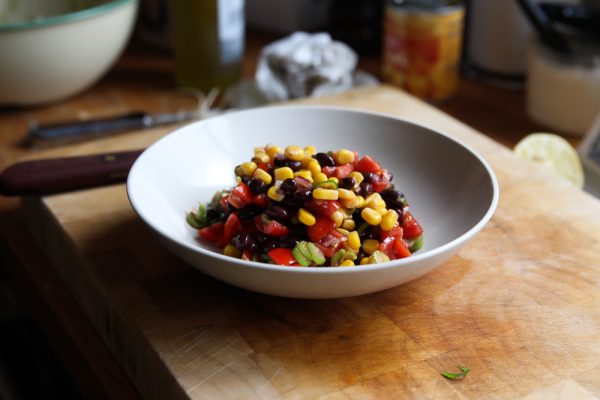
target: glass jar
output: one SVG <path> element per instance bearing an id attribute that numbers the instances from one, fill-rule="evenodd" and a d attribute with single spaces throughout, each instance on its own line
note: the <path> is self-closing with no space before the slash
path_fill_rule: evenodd
<path id="1" fill-rule="evenodd" d="M 560 133 L 581 136 L 590 128 L 596 116 L 600 111 L 600 44 L 593 40 L 586 40 L 570 38 L 568 42 L 572 50 L 570 54 L 564 54 L 551 49 L 537 41 L 532 41 L 528 54 L 528 65 L 526 91 L 528 115 L 534 120 Z"/>
<path id="2" fill-rule="evenodd" d="M 244 0 L 204 0 L 198 1 L 176 0 L 170 0 L 171 38 L 175 61 L 175 76 L 177 84 L 181 86 L 197 88 L 207 93 L 213 88 L 218 87 L 223 91 L 240 80 L 242 72 L 242 61 L 244 50 Z"/>
<path id="3" fill-rule="evenodd" d="M 464 19 L 464 5 L 459 0 L 387 0 L 384 18 L 384 36 L 383 77 L 388 82 L 394 84 L 423 99 L 434 101 L 442 101 L 452 96 L 457 90 L 459 82 L 459 67 L 461 56 Z"/>

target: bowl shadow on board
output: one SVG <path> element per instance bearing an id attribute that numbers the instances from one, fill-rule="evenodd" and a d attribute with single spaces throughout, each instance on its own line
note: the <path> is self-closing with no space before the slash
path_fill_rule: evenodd
<path id="1" fill-rule="evenodd" d="M 273 296 L 247 290 L 222 282 L 199 271 L 176 256 L 160 243 L 154 232 L 132 213 L 130 218 L 122 219 L 119 223 L 111 225 L 104 230 L 97 229 L 89 239 L 100 244 L 96 249 L 91 264 L 102 283 L 109 288 L 140 287 L 163 313 L 182 319 L 192 318 L 200 313 L 210 312 L 217 309 L 234 307 L 236 315 L 269 315 L 279 320 L 286 320 L 287 314 L 282 311 L 289 308 L 295 309 L 294 314 L 301 314 L 305 308 L 313 313 L 329 304 L 344 304 L 348 298 L 334 299 L 298 299 Z M 435 270 L 435 274 L 429 273 L 420 278 L 396 287 L 360 296 L 371 301 L 383 304 L 405 305 L 433 298 L 457 284 L 471 267 L 458 257 L 454 257 Z M 318 321 L 328 321 L 327 315 L 319 315 Z"/>
<path id="2" fill-rule="evenodd" d="M 197 270 L 182 261 L 159 243 L 154 234 L 137 218 L 133 216 L 105 230 L 96 231 L 91 239 L 98 243 L 112 244 L 97 253 L 92 264 L 101 282 L 110 289 L 129 289 L 133 300 L 141 290 L 153 307 L 167 318 L 172 333 L 232 329 L 244 336 L 252 337 L 255 331 L 265 332 L 276 331 L 281 342 L 317 334 L 344 335 L 344 341 L 329 344 L 342 352 L 346 342 L 361 341 L 366 337 L 378 336 L 378 328 L 366 322 L 376 320 L 386 325 L 391 317 L 400 329 L 410 322 L 411 314 L 423 312 L 434 303 L 434 299 L 452 289 L 472 267 L 459 257 L 452 258 L 431 273 L 399 286 L 378 292 L 349 298 L 323 299 L 298 299 L 273 296 L 246 290 L 224 283 Z M 390 316 L 400 309 L 405 310 L 403 318 L 399 320 Z M 127 304 L 126 297 L 122 297 L 119 303 Z M 118 335 L 117 331 L 107 328 L 112 335 Z M 107 326 L 115 323 L 107 321 Z M 141 255 L 140 249 L 146 250 Z"/>

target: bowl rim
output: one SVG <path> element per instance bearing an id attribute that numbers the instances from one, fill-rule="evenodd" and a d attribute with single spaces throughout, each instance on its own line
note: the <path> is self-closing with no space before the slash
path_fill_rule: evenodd
<path id="1" fill-rule="evenodd" d="M 144 150 L 134 163 L 127 178 L 126 189 L 128 199 L 135 213 L 156 233 L 168 241 L 173 242 L 195 253 L 216 258 L 222 261 L 242 267 L 252 267 L 268 271 L 297 274 L 314 273 L 327 275 L 348 272 L 353 272 L 383 270 L 434 258 L 450 249 L 465 243 L 470 238 L 480 231 L 491 219 L 499 202 L 499 186 L 497 178 L 492 168 L 482 156 L 470 146 L 448 135 L 430 127 L 387 113 L 346 107 L 323 105 L 273 105 L 256 108 L 230 112 L 191 123 L 176 129 L 162 137 Z M 478 222 L 461 235 L 442 245 L 407 258 L 392 260 L 388 262 L 374 264 L 360 265 L 360 268 L 321 267 L 307 267 L 299 266 L 291 267 L 238 259 L 199 246 L 195 246 L 171 237 L 157 228 L 144 217 L 136 205 L 136 200 L 132 194 L 130 181 L 143 161 L 148 151 L 172 135 L 185 129 L 189 129 L 193 126 L 201 125 L 213 118 L 218 118 L 233 114 L 249 113 L 259 111 L 275 111 L 285 109 L 328 111 L 338 111 L 369 115 L 391 119 L 433 132 L 453 142 L 473 155 L 481 164 L 489 177 L 492 188 L 492 198 L 487 210 Z"/>
<path id="2" fill-rule="evenodd" d="M 80 10 L 58 15 L 46 17 L 42 17 L 29 20 L 0 24 L 0 32 L 6 32 L 42 28 L 59 25 L 67 23 L 72 23 L 95 17 L 121 7 L 129 3 L 136 3 L 140 0 L 113 0 L 108 2 L 100 4 Z"/>

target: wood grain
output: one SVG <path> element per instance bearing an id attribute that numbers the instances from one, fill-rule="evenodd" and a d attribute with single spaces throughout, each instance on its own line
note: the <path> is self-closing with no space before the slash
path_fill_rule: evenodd
<path id="1" fill-rule="evenodd" d="M 25 200 L 30 226 L 73 294 L 143 396 L 149 399 L 184 399 L 309 398 L 313 399 L 450 398 L 600 398 L 600 222 L 600 202 L 535 166 L 514 158 L 510 151 L 449 116 L 397 90 L 384 86 L 359 90 L 336 96 L 305 101 L 310 103 L 331 104 L 390 113 L 441 130 L 475 148 L 489 161 L 498 177 L 502 193 L 497 211 L 489 224 L 458 255 L 428 275 L 394 289 L 355 298 L 313 301 L 278 298 L 249 292 L 220 283 L 188 267 L 163 248 L 131 210 L 122 185 Z M 152 135 L 129 135 L 119 137 L 119 149 L 144 147 L 163 132 Z M 444 370 L 455 370 L 458 364 L 472 368 L 463 381 L 448 381 L 439 374 Z"/>

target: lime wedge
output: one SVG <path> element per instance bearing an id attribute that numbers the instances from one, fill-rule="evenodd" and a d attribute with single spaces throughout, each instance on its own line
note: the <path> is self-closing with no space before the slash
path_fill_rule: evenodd
<path id="1" fill-rule="evenodd" d="M 584 185 L 584 174 L 580 159 L 575 149 L 563 138 L 555 134 L 547 133 L 534 133 L 527 136 L 517 143 L 514 149 L 514 153 L 520 158 L 537 163 L 553 171 L 560 176 L 571 182 L 577 187 L 581 189 Z"/>

